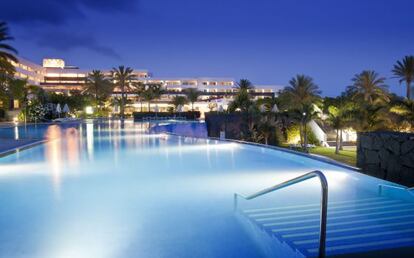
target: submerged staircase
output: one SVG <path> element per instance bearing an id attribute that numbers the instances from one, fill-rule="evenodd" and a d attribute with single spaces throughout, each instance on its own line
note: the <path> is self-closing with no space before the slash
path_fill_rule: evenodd
<path id="1" fill-rule="evenodd" d="M 281 207 L 273 207 L 254 209 L 238 209 L 239 216 L 250 224 L 250 228 L 261 231 L 261 238 L 268 238 L 266 242 L 271 244 L 274 239 L 275 248 L 282 245 L 291 252 L 284 252 L 283 257 L 327 257 L 414 257 L 414 202 L 382 196 L 369 198 L 326 203 L 327 210 L 326 231 L 320 229 L 323 224 L 321 220 L 322 211 L 320 204 L 311 204 Z M 324 246 L 320 245 L 321 240 L 325 241 Z M 249 198 L 241 196 L 247 200 L 258 197 Z M 237 210 L 237 196 L 235 206 Z"/>

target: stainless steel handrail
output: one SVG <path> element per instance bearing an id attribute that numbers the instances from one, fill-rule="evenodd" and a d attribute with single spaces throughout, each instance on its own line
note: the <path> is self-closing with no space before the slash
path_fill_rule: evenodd
<path id="1" fill-rule="evenodd" d="M 325 176 L 321 171 L 316 170 L 292 179 L 271 187 L 265 189 L 253 194 L 246 196 L 236 193 L 234 195 L 234 209 L 237 210 L 238 204 L 238 196 L 246 200 L 250 200 L 266 194 L 292 185 L 315 177 L 319 178 L 321 185 L 321 199 L 320 222 L 319 245 L 319 253 L 318 257 L 323 258 L 325 257 L 326 237 L 327 214 L 328 198 L 328 185 L 327 180 Z"/>

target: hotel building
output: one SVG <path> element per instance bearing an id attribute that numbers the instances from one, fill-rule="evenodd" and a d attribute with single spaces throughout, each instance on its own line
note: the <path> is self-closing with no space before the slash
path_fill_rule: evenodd
<path id="1" fill-rule="evenodd" d="M 153 108 L 157 107 L 161 111 L 166 110 L 170 104 L 171 99 L 176 95 L 184 94 L 182 91 L 188 88 L 196 88 L 201 92 L 200 101 L 195 104 L 195 108 L 199 110 L 206 109 L 209 101 L 223 102 L 224 105 L 231 100 L 236 92 L 235 86 L 237 82 L 231 78 L 212 78 L 208 77 L 186 78 L 163 78 L 153 77 L 152 73 L 146 70 L 134 70 L 135 75 L 137 76 L 138 80 L 144 83 L 157 83 L 163 86 L 166 92 L 161 99 L 152 104 Z M 64 93 L 69 93 L 75 90 L 83 91 L 86 77 L 91 70 L 84 70 L 74 66 L 68 66 L 63 59 L 49 58 L 43 59 L 42 66 L 19 57 L 19 63 L 12 63 L 16 69 L 16 77 L 28 80 L 30 84 L 37 85 L 49 92 Z M 273 97 L 282 86 L 258 86 L 250 93 L 256 98 Z M 115 88 L 112 96 L 120 96 L 119 89 Z M 131 105 L 133 110 L 146 104 L 142 105 L 137 103 Z M 137 99 L 135 95 L 131 93 L 127 97 L 131 99 Z M 109 75 L 110 71 L 102 71 Z"/>

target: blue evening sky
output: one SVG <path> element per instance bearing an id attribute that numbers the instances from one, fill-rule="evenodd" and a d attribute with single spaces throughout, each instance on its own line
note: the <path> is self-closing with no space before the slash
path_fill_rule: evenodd
<path id="1" fill-rule="evenodd" d="M 14 43 L 21 56 L 39 63 L 43 57 L 63 57 L 69 64 L 87 68 L 109 69 L 120 64 L 151 70 L 156 77 L 208 76 L 240 78 L 247 78 L 257 84 L 272 84 L 285 85 L 294 74 L 302 73 L 312 76 L 327 96 L 337 95 L 349 84 L 353 75 L 365 69 L 374 69 L 384 76 L 392 77 L 390 71 L 396 60 L 414 52 L 414 1 L 410 0 L 210 0 L 78 0 L 67 1 L 46 0 L 15 0 L 0 3 L 0 19 L 8 21 L 13 35 L 16 39 Z M 399 86 L 397 80 L 389 78 L 388 83 L 393 92 L 404 94 L 404 86 Z"/>

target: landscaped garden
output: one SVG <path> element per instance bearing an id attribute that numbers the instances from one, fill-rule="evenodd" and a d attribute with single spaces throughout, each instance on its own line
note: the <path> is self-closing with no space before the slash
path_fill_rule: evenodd
<path id="1" fill-rule="evenodd" d="M 201 92 L 195 88 L 189 88 L 179 92 L 169 100 L 168 112 L 172 114 L 182 112 L 183 105 L 191 106 L 191 111 L 195 111 L 197 103 L 208 102 L 209 112 L 206 116 L 217 114 L 223 116 L 224 121 L 231 116 L 239 117 L 232 121 L 234 129 L 219 128 L 226 131 L 226 137 L 241 140 L 280 146 L 321 155 L 355 166 L 355 151 L 356 132 L 379 131 L 389 131 L 410 132 L 414 131 L 414 102 L 411 98 L 411 85 L 414 78 L 414 56 L 407 56 L 389 67 L 393 82 L 406 86 L 406 94 L 405 98 L 389 92 L 385 77 L 372 70 L 365 70 L 357 73 L 349 81 L 349 85 L 344 85 L 344 91 L 339 93 L 337 97 L 324 97 L 315 80 L 308 75 L 300 74 L 293 77 L 284 89 L 276 93 L 273 98 L 256 98 L 252 93 L 255 87 L 253 83 L 246 79 L 241 79 L 235 86 L 235 93 L 226 108 L 217 105 L 213 98 L 200 99 Z M 18 62 L 16 49 L 5 43 L 11 39 L 6 23 L 0 23 L 0 30 L 0 108 L 0 119 L 4 120 L 7 109 L 14 109 L 17 102 L 19 113 L 13 120 L 31 122 L 50 121 L 57 118 L 69 116 L 82 118 L 113 117 L 126 118 L 134 112 L 151 112 L 151 104 L 159 101 L 167 92 L 161 84 L 143 82 L 137 77 L 132 68 L 124 66 L 115 67 L 109 72 L 94 70 L 86 76 L 82 90 L 63 92 L 45 91 L 42 87 L 29 84 L 28 80 L 15 78 L 16 69 L 11 62 Z M 354 146 L 352 150 L 344 148 L 344 134 L 347 135 L 346 145 Z M 131 105 L 140 102 L 139 107 Z M 232 127 L 228 122 L 225 127 Z M 354 137 L 348 137 L 352 133 Z"/>

